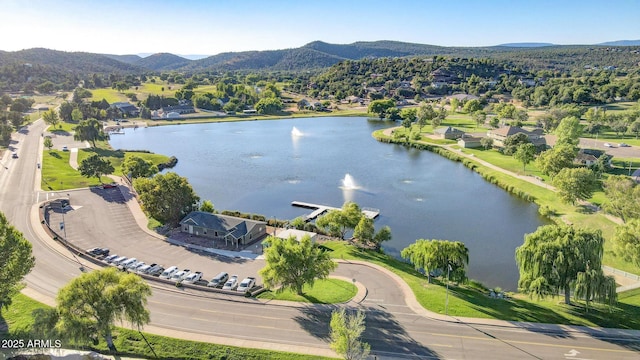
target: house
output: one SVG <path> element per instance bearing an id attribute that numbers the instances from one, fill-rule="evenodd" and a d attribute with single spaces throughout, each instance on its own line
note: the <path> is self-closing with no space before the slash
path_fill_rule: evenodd
<path id="1" fill-rule="evenodd" d="M 434 83 L 439 82 L 443 82 L 447 84 L 459 83 L 458 82 L 458 78 L 456 74 L 448 70 L 441 68 L 431 71 L 430 75 L 432 78 Z"/>
<path id="2" fill-rule="evenodd" d="M 519 133 L 525 134 L 528 138 L 530 142 L 537 146 L 546 145 L 546 141 L 543 135 L 543 130 L 538 128 L 530 131 L 517 126 L 504 126 L 498 129 L 488 130 L 487 136 L 494 140 L 494 146 L 500 147 L 504 147 L 504 142 L 507 137 L 515 135 Z"/>
<path id="3" fill-rule="evenodd" d="M 182 105 L 168 106 L 162 108 L 162 112 L 163 112 L 167 114 L 173 112 L 177 113 L 181 115 L 184 114 L 195 113 L 195 109 L 193 105 L 187 104 Z"/>
<path id="4" fill-rule="evenodd" d="M 455 94 L 447 97 L 449 100 L 454 98 L 460 101 L 460 102 L 464 102 L 472 100 L 478 100 L 479 98 L 478 96 L 470 94 L 461 93 L 459 94 Z"/>
<path id="5" fill-rule="evenodd" d="M 481 141 L 482 137 L 473 137 L 467 136 L 469 137 L 463 137 L 459 139 L 458 140 L 458 145 L 463 148 L 478 148 L 482 146 Z"/>
<path id="6" fill-rule="evenodd" d="M 458 139 L 463 137 L 465 133 L 462 131 L 458 129 L 456 129 L 450 126 L 446 126 L 448 127 L 440 128 L 436 129 L 434 132 L 435 135 L 443 139 Z"/>
<path id="7" fill-rule="evenodd" d="M 531 87 L 536 85 L 536 83 L 535 79 L 529 78 L 520 78 L 518 81 L 518 83 L 527 87 Z"/>
<path id="8" fill-rule="evenodd" d="M 258 112 L 254 109 L 246 109 L 248 110 L 243 110 L 243 114 L 255 114 Z"/>
<path id="9" fill-rule="evenodd" d="M 574 160 L 574 164 L 579 165 L 587 166 L 591 166 L 596 163 L 598 159 L 602 156 L 606 156 L 606 162 L 610 167 L 612 160 L 612 156 L 605 153 L 606 152 L 601 150 L 595 149 L 580 149 Z"/>
<path id="10" fill-rule="evenodd" d="M 198 211 L 194 211 L 187 215 L 180 223 L 180 228 L 181 232 L 209 238 L 216 240 L 224 240 L 226 245 L 230 242 L 234 246 L 245 245 L 266 235 L 266 223 L 262 221 L 258 221 L 230 216 Z"/>
<path id="11" fill-rule="evenodd" d="M 120 111 L 123 115 L 135 117 L 139 115 L 139 109 L 135 106 L 132 104 L 128 102 L 116 102 L 111 104 L 111 107 L 116 109 Z"/>

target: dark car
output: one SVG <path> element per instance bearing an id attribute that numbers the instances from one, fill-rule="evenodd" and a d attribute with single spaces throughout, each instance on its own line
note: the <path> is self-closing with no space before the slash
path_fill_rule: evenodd
<path id="1" fill-rule="evenodd" d="M 107 248 L 92 248 L 87 250 L 88 253 L 94 256 L 108 256 L 110 252 L 111 251 Z"/>

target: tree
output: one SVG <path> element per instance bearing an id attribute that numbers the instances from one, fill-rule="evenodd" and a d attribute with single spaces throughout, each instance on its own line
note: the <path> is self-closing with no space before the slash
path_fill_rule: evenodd
<path id="1" fill-rule="evenodd" d="M 151 294 L 151 288 L 140 276 L 130 273 L 121 272 L 114 268 L 106 268 L 85 273 L 74 279 L 67 285 L 59 290 L 57 298 L 57 308 L 58 317 L 55 327 L 58 333 L 67 338 L 82 342 L 91 341 L 96 334 L 104 338 L 110 350 L 115 350 L 112 335 L 113 327 L 116 321 L 127 321 L 139 330 L 150 321 L 149 311 L 146 309 L 147 299 Z"/>
<path id="2" fill-rule="evenodd" d="M 143 159 L 143 158 L 136 156 L 127 156 L 121 166 L 122 172 L 124 174 L 132 179 L 143 177 L 150 177 L 158 173 L 158 169 L 156 165 L 154 165 L 152 161 Z"/>
<path id="3" fill-rule="evenodd" d="M 608 213 L 621 218 L 625 222 L 634 219 L 640 219 L 640 187 L 631 179 L 622 175 L 610 175 L 603 183 L 604 192 L 606 196 L 606 200 L 603 204 L 603 209 Z"/>
<path id="4" fill-rule="evenodd" d="M 326 214 L 320 217 L 316 221 L 316 225 L 320 228 L 327 230 L 332 236 L 338 236 L 343 240 L 347 231 L 355 228 L 358 224 L 362 216 L 363 216 L 360 208 L 356 203 L 350 202 L 346 202 L 340 210 L 331 210 Z"/>
<path id="5" fill-rule="evenodd" d="M 522 291 L 542 298 L 551 295 L 558 295 L 560 291 L 564 291 L 565 303 L 570 304 L 570 297 L 572 285 L 578 280 L 579 274 L 584 273 L 588 270 L 596 272 L 589 275 L 593 277 L 602 275 L 603 238 L 600 230 L 583 229 L 558 225 L 547 225 L 538 228 L 535 232 L 525 236 L 524 244 L 516 249 L 516 261 L 519 268 L 520 278 L 517 286 Z M 597 291 L 599 301 L 615 302 L 615 291 L 612 293 L 602 286 L 589 291 Z"/>
<path id="6" fill-rule="evenodd" d="M 575 205 L 578 200 L 585 200 L 591 197 L 596 186 L 596 181 L 594 172 L 587 168 L 564 168 L 554 178 L 552 182 L 557 189 L 561 199 L 565 202 Z"/>
<path id="7" fill-rule="evenodd" d="M 521 132 L 513 135 L 508 136 L 504 141 L 503 153 L 507 155 L 513 155 L 517 149 L 520 145 L 530 143 L 530 141 L 527 135 Z"/>
<path id="8" fill-rule="evenodd" d="M 417 109 L 415 108 L 405 108 L 400 111 L 400 116 L 403 120 L 407 120 L 407 119 L 411 122 L 415 122 L 417 117 Z"/>
<path id="9" fill-rule="evenodd" d="M 43 145 L 49 149 L 50 151 L 53 146 L 53 142 L 51 137 L 50 136 L 46 136 L 43 141 Z"/>
<path id="10" fill-rule="evenodd" d="M 577 117 L 571 116 L 562 119 L 559 124 L 555 131 L 556 135 L 557 135 L 556 146 L 564 144 L 568 144 L 573 146 L 577 146 L 582 131 Z"/>
<path id="11" fill-rule="evenodd" d="M 526 143 L 524 144 L 520 144 L 517 149 L 513 155 L 514 158 L 523 164 L 523 171 L 526 175 L 526 165 L 533 161 L 535 157 L 536 149 L 535 145 L 531 143 Z"/>
<path id="12" fill-rule="evenodd" d="M 482 137 L 480 141 L 481 146 L 486 150 L 492 147 L 493 145 L 493 139 L 489 137 Z"/>
<path id="13" fill-rule="evenodd" d="M 640 266 L 640 219 L 633 219 L 625 224 L 617 226 L 613 239 L 614 247 L 616 254 L 621 257 L 626 261 L 633 262 L 636 266 Z"/>
<path id="14" fill-rule="evenodd" d="M 632 123 L 631 124 L 629 128 L 629 131 L 635 133 L 635 136 L 637 140 L 640 133 L 640 118 L 638 119 L 637 119 Z"/>
<path id="15" fill-rule="evenodd" d="M 173 172 L 165 174 L 158 174 L 151 178 L 136 178 L 133 183 L 135 189 L 140 195 L 143 209 L 148 212 L 151 217 L 167 225 L 175 225 L 185 216 L 190 212 L 196 209 L 199 198 L 196 194 L 186 178 L 180 176 Z"/>
<path id="16" fill-rule="evenodd" d="M 305 235 L 299 242 L 294 236 L 287 239 L 281 239 L 271 236 L 266 241 L 266 249 L 264 253 L 265 261 L 265 267 L 258 271 L 262 277 L 266 287 L 271 288 L 280 285 L 279 291 L 290 288 L 300 295 L 302 295 L 304 285 L 313 286 L 316 279 L 324 279 L 337 267 L 337 263 L 333 262 L 328 253 L 324 251 L 318 246 L 312 243 L 309 236 Z"/>
<path id="17" fill-rule="evenodd" d="M 483 125 L 486 120 L 486 113 L 482 111 L 474 111 L 471 116 L 474 121 L 475 121 L 477 125 L 476 127 L 481 127 L 479 126 Z"/>
<path id="18" fill-rule="evenodd" d="M 279 98 L 273 97 L 266 97 L 259 100 L 255 107 L 256 111 L 261 114 L 277 114 L 281 111 L 283 107 L 283 103 Z"/>
<path id="19" fill-rule="evenodd" d="M 449 99 L 451 113 L 456 113 L 460 105 L 460 101 L 457 98 L 453 97 Z"/>
<path id="20" fill-rule="evenodd" d="M 563 145 L 558 145 L 551 149 L 541 153 L 536 160 L 536 164 L 543 174 L 551 176 L 552 178 L 563 169 L 571 166 L 576 155 L 575 147 L 569 144 L 561 144 Z"/>
<path id="21" fill-rule="evenodd" d="M 372 244 L 377 251 L 380 247 L 382 242 L 390 240 L 392 236 L 391 233 L 390 227 L 386 226 L 381 229 L 376 233 L 375 231 L 373 218 L 371 219 L 365 216 L 361 216 L 359 221 L 354 230 L 353 237 L 357 239 L 361 242 L 365 244 Z"/>
<path id="22" fill-rule="evenodd" d="M 443 240 L 431 240 L 419 239 L 401 251 L 401 257 L 411 262 L 418 271 L 422 269 L 430 276 L 435 270 L 439 270 L 446 274 L 449 266 L 450 266 L 449 276 L 452 280 L 461 282 L 466 280 L 466 269 L 469 259 L 469 250 L 462 242 Z"/>
<path id="23" fill-rule="evenodd" d="M 385 100 L 375 100 L 371 101 L 368 107 L 368 112 L 374 114 L 378 114 L 380 119 L 384 119 L 387 113 L 387 110 L 395 106 L 395 102 L 390 99 Z"/>
<path id="24" fill-rule="evenodd" d="M 77 108 L 74 108 L 71 112 L 71 120 L 76 121 L 74 122 L 79 122 L 84 119 L 84 116 L 81 110 Z"/>
<path id="25" fill-rule="evenodd" d="M 471 99 L 473 100 L 466 101 L 463 107 L 463 109 L 466 113 L 471 114 L 476 113 L 474 112 L 479 112 L 483 109 L 481 102 L 477 99 Z"/>
<path id="26" fill-rule="evenodd" d="M 61 104 L 59 108 L 59 114 L 60 118 L 64 121 L 69 121 L 73 120 L 71 115 L 74 108 L 72 104 L 70 102 L 66 101 Z"/>
<path id="27" fill-rule="evenodd" d="M 360 309 L 348 315 L 344 307 L 339 310 L 333 310 L 330 325 L 330 338 L 331 336 L 330 346 L 334 351 L 348 360 L 363 360 L 368 357 L 370 350 L 370 345 L 361 341 L 360 338 L 365 329 L 365 313 Z"/>
<path id="28" fill-rule="evenodd" d="M 58 116 L 57 112 L 52 109 L 47 111 L 43 113 L 42 117 L 45 122 L 46 123 L 50 125 L 54 128 L 56 127 L 60 120 Z"/>
<path id="29" fill-rule="evenodd" d="M 200 206 L 200 211 L 204 212 L 213 213 L 214 213 L 215 209 L 213 203 L 209 200 L 204 200 Z"/>
<path id="30" fill-rule="evenodd" d="M 416 112 L 417 121 L 420 131 L 422 131 L 422 128 L 429 123 L 438 115 L 430 104 L 422 104 L 418 109 L 417 114 Z"/>
<path id="31" fill-rule="evenodd" d="M 0 212 L 0 255 L 0 285 L 0 311 L 10 305 L 14 295 L 18 293 L 23 286 L 21 283 L 22 279 L 29 273 L 35 264 L 35 259 L 32 254 L 32 246 L 30 242 L 24 238 L 23 234 L 13 227 L 8 221 L 4 213 Z"/>
<path id="32" fill-rule="evenodd" d="M 80 141 L 91 141 L 92 147 L 96 148 L 96 141 L 101 140 L 105 140 L 109 137 L 103 132 L 102 127 L 99 121 L 95 119 L 82 120 L 75 128 L 74 139 Z"/>
<path id="33" fill-rule="evenodd" d="M 88 177 L 95 177 L 102 183 L 101 177 L 104 175 L 108 175 L 113 173 L 114 169 L 113 165 L 106 159 L 104 159 L 97 154 L 94 154 L 87 158 L 82 161 L 78 167 L 78 169 L 83 176 Z"/>

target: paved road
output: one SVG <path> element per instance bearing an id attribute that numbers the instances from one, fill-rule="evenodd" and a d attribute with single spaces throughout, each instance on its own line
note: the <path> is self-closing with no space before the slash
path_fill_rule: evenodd
<path id="1" fill-rule="evenodd" d="M 534 330 L 520 326 L 503 326 L 505 322 L 493 322 L 499 325 L 458 323 L 431 318 L 424 310 L 416 308 L 415 301 L 405 301 L 402 288 L 391 275 L 358 264 L 340 264 L 336 273 L 341 276 L 356 279 L 367 287 L 367 297 L 358 306 L 367 310 L 367 328 L 364 338 L 370 343 L 378 358 L 517 359 L 639 359 L 640 340 L 597 329 L 590 331 L 557 326 L 541 326 Z M 81 273 L 78 261 L 57 242 L 48 241 L 37 219 L 37 203 L 51 198 L 70 197 L 73 209 L 64 213 L 67 235 L 71 241 L 86 247 L 99 245 L 108 246 L 115 252 L 137 257 L 147 262 L 156 261 L 201 269 L 209 277 L 219 270 L 237 273 L 242 276 L 253 274 L 261 265 L 260 260 L 239 262 L 195 254 L 179 247 L 172 246 L 149 235 L 134 224 L 133 215 L 116 189 L 88 189 L 59 192 L 35 191 L 34 181 L 39 184 L 37 164 L 42 123 L 38 122 L 16 138 L 21 157 L 0 170 L 0 207 L 33 244 L 37 267 L 26 277 L 29 293 L 50 303 L 60 287 Z M 229 344 L 326 355 L 332 354 L 327 345 L 329 311 L 333 306 L 301 305 L 291 306 L 232 297 L 154 284 L 154 294 L 149 301 L 152 323 L 146 329 L 153 332 L 178 337 Z M 52 216 L 52 225 L 62 219 L 62 212 Z"/>

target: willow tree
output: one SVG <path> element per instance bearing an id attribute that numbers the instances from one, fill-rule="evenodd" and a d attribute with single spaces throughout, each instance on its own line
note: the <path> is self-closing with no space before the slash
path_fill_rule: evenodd
<path id="1" fill-rule="evenodd" d="M 609 286 L 614 283 L 612 278 L 605 277 L 602 271 L 602 261 L 604 240 L 600 230 L 584 229 L 558 225 L 547 225 L 538 228 L 535 232 L 525 236 L 524 244 L 516 249 L 516 261 L 519 268 L 520 278 L 518 284 L 519 289 L 524 292 L 542 298 L 551 295 L 557 295 L 563 290 L 566 304 L 571 304 L 571 289 L 576 290 L 576 297 L 584 296 L 588 299 L 594 298 L 598 301 L 612 303 L 616 300 L 615 290 L 612 294 Z"/>
<path id="2" fill-rule="evenodd" d="M 343 239 L 349 230 L 355 229 L 363 216 L 362 211 L 356 203 L 352 202 L 346 202 L 340 210 L 335 209 L 328 212 L 316 220 L 316 225 L 320 228 L 324 229 L 329 232 L 333 236 L 338 236 Z"/>
<path id="3" fill-rule="evenodd" d="M 416 242 L 403 249 L 401 253 L 402 258 L 409 260 L 417 270 L 423 269 L 428 274 L 435 270 L 440 270 L 444 272 L 449 272 L 449 278 L 455 281 L 461 282 L 466 280 L 466 270 L 469 260 L 469 250 L 462 242 L 443 240 L 432 240 L 418 239 Z"/>
<path id="4" fill-rule="evenodd" d="M 303 294 L 303 289 L 304 285 L 313 286 L 316 279 L 325 279 L 338 265 L 330 258 L 329 254 L 321 249 L 315 244 L 311 242 L 310 238 L 307 234 L 299 242 L 294 236 L 287 239 L 281 239 L 271 236 L 266 241 L 267 248 L 264 253 L 265 261 L 265 267 L 259 271 L 267 288 L 272 288 L 278 286 L 280 291 L 289 288 L 295 291 L 299 295 Z"/>
<path id="5" fill-rule="evenodd" d="M 151 294 L 151 288 L 142 278 L 134 274 L 121 272 L 114 268 L 107 268 L 80 275 L 58 291 L 56 310 L 57 316 L 55 327 L 57 333 L 66 338 L 82 342 L 92 341 L 96 335 L 103 337 L 110 349 L 114 349 L 112 333 L 115 322 L 125 320 L 138 329 L 150 321 L 149 312 L 146 308 L 147 299 Z M 47 322 L 53 323 L 54 316 L 49 316 Z"/>

